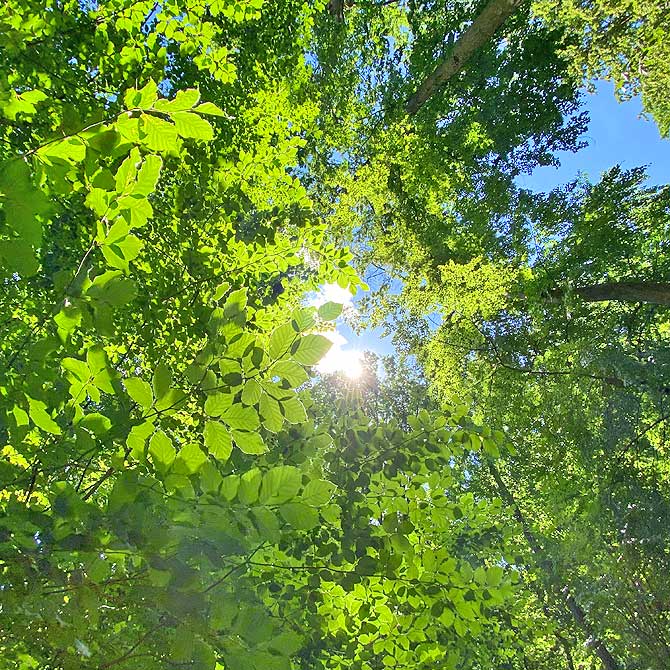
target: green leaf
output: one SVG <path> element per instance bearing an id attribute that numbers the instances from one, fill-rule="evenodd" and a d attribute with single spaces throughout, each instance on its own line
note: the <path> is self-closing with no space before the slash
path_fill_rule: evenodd
<path id="1" fill-rule="evenodd" d="M 404 535 L 399 533 L 394 533 L 390 538 L 391 544 L 394 550 L 399 553 L 406 553 L 411 552 L 412 546 L 408 538 Z"/>
<path id="2" fill-rule="evenodd" d="M 133 184 L 134 184 L 137 173 L 137 165 L 140 161 L 140 154 L 138 149 L 134 148 L 126 159 L 121 164 L 115 174 L 115 189 L 119 195 L 130 191 Z"/>
<path id="3" fill-rule="evenodd" d="M 61 428 L 55 423 L 46 411 L 46 405 L 44 402 L 27 397 L 29 405 L 29 415 L 34 424 L 43 430 L 52 434 L 61 435 Z"/>
<path id="4" fill-rule="evenodd" d="M 251 431 L 256 430 L 260 425 L 259 415 L 255 408 L 251 407 L 246 407 L 240 404 L 235 404 L 230 407 L 221 415 L 221 419 L 229 426 L 233 429 Z"/>
<path id="5" fill-rule="evenodd" d="M 129 268 L 129 262 L 138 256 L 143 246 L 142 241 L 134 235 L 130 234 L 121 239 L 113 243 L 104 243 L 101 248 L 103 255 L 110 266 L 128 272 Z"/>
<path id="6" fill-rule="evenodd" d="M 319 514 L 315 509 L 303 503 L 296 502 L 283 504 L 279 509 L 280 514 L 288 524 L 297 530 L 310 530 L 319 525 Z"/>
<path id="7" fill-rule="evenodd" d="M 160 400 L 169 392 L 172 381 L 172 373 L 163 363 L 159 363 L 155 368 L 152 381 L 154 396 L 156 400 Z"/>
<path id="8" fill-rule="evenodd" d="M 205 413 L 209 416 L 214 417 L 218 417 L 232 407 L 235 395 L 227 393 L 217 393 L 207 396 L 204 407 Z"/>
<path id="9" fill-rule="evenodd" d="M 286 381 L 294 388 L 300 386 L 309 380 L 309 377 L 303 366 L 293 361 L 287 360 L 282 360 L 275 363 L 270 370 L 269 375 L 271 377 L 277 376 Z"/>
<path id="10" fill-rule="evenodd" d="M 276 433 L 280 431 L 283 425 L 284 418 L 278 401 L 266 394 L 262 394 L 259 404 L 259 412 L 265 428 L 271 432 Z"/>
<path id="11" fill-rule="evenodd" d="M 262 389 L 259 383 L 255 379 L 251 379 L 246 382 L 241 397 L 243 403 L 247 405 L 254 405 L 259 402 L 262 394 Z"/>
<path id="12" fill-rule="evenodd" d="M 200 98 L 200 92 L 196 89 L 185 89 L 177 92 L 174 100 L 160 99 L 154 105 L 154 109 L 168 113 L 179 111 L 191 110 L 198 102 Z M 202 103 L 205 104 L 212 104 L 210 103 Z"/>
<path id="13" fill-rule="evenodd" d="M 303 365 L 316 365 L 332 346 L 332 342 L 327 338 L 321 335 L 309 334 L 302 337 L 292 349 L 292 359 Z"/>
<path id="14" fill-rule="evenodd" d="M 8 119 L 15 121 L 20 113 L 31 119 L 36 111 L 35 105 L 49 97 L 40 90 L 31 90 L 18 93 L 14 90 L 9 90 L 9 100 L 3 103 L 0 107 L 0 111 Z"/>
<path id="15" fill-rule="evenodd" d="M 460 601 L 455 603 L 455 607 L 458 614 L 462 619 L 467 620 L 471 620 L 475 618 L 475 615 L 472 608 L 470 602 Z"/>
<path id="16" fill-rule="evenodd" d="M 158 91 L 157 84 L 151 79 L 143 88 L 138 90 L 133 88 L 127 90 L 124 96 L 124 104 L 129 109 L 137 108 L 146 109 L 150 109 L 154 104 L 158 97 Z"/>
<path id="17" fill-rule="evenodd" d="M 33 246 L 40 246 L 42 238 L 42 225 L 40 221 L 52 208 L 52 204 L 41 189 L 37 188 L 33 183 L 29 165 L 23 160 L 17 159 L 0 164 L 0 196 L 5 218 L 5 225 L 20 236 L 20 240 L 8 240 L 4 242 L 5 246 L 11 243 L 24 245 L 24 253 Z"/>
<path id="18" fill-rule="evenodd" d="M 491 437 L 483 438 L 483 446 L 485 453 L 494 458 L 500 458 L 500 453 L 499 448 L 495 441 Z"/>
<path id="19" fill-rule="evenodd" d="M 262 472 L 257 468 L 253 468 L 242 475 L 239 480 L 239 486 L 237 492 L 237 497 L 242 504 L 249 505 L 255 503 L 258 499 L 260 486 L 262 479 Z"/>
<path id="20" fill-rule="evenodd" d="M 179 147 L 178 134 L 174 125 L 162 119 L 148 115 L 143 115 L 142 136 L 142 141 L 148 149 L 162 153 L 175 153 Z"/>
<path id="21" fill-rule="evenodd" d="M 93 305 L 105 303 L 114 307 L 119 307 L 133 300 L 137 294 L 137 290 L 135 282 L 130 279 L 122 277 L 120 271 L 117 270 L 113 271 L 109 271 L 97 276 L 86 292 L 87 297 Z"/>
<path id="22" fill-rule="evenodd" d="M 153 218 L 154 212 L 152 207 L 146 197 L 133 193 L 133 194 L 119 198 L 116 202 L 119 209 L 123 211 L 124 219 L 128 222 L 130 227 L 134 228 L 143 227 L 149 220 Z M 123 240 L 121 244 L 125 258 L 133 254 L 133 259 L 137 254 L 133 247 L 137 247 L 138 252 L 143 246 L 132 241 L 133 249 L 130 248 L 127 240 Z M 132 240 L 133 236 L 129 236 Z"/>
<path id="23" fill-rule="evenodd" d="M 211 102 L 204 102 L 193 109 L 198 113 L 203 114 L 219 116 L 226 116 L 224 112 Z"/>
<path id="24" fill-rule="evenodd" d="M 286 421 L 289 423 L 296 424 L 305 422 L 307 418 L 305 407 L 297 396 L 294 396 L 281 401 L 280 405 Z"/>
<path id="25" fill-rule="evenodd" d="M 68 357 L 63 359 L 61 362 L 61 366 L 67 371 L 71 373 L 75 378 L 84 383 L 90 382 L 91 376 L 91 370 L 85 361 Z"/>
<path id="26" fill-rule="evenodd" d="M 247 289 L 243 288 L 232 292 L 227 298 L 223 307 L 223 313 L 225 318 L 239 325 L 243 325 L 246 320 L 246 307 L 248 302 Z"/>
<path id="27" fill-rule="evenodd" d="M 232 436 L 238 448 L 244 453 L 252 455 L 259 455 L 266 452 L 267 448 L 262 438 L 258 433 L 236 430 L 232 430 Z"/>
<path id="28" fill-rule="evenodd" d="M 179 451 L 173 467 L 174 472 L 178 474 L 195 474 L 203 465 L 206 461 L 207 457 L 198 444 L 192 443 L 185 446 Z"/>
<path id="29" fill-rule="evenodd" d="M 120 218 L 115 221 L 115 222 L 108 231 L 103 240 L 105 244 L 110 245 L 123 240 L 128 235 L 129 227 L 126 221 Z"/>
<path id="30" fill-rule="evenodd" d="M 208 461 L 202 466 L 200 473 L 200 485 L 203 491 L 207 493 L 211 493 L 215 494 L 219 492 L 223 479 L 214 464 Z"/>
<path id="31" fill-rule="evenodd" d="M 162 474 L 166 474 L 175 460 L 176 452 L 169 437 L 162 431 L 157 431 L 151 438 L 149 444 L 149 453 L 156 469 Z"/>
<path id="32" fill-rule="evenodd" d="M 146 441 L 152 433 L 154 429 L 153 423 L 148 420 L 143 423 L 132 427 L 126 441 L 127 446 L 131 449 L 131 454 L 137 461 L 144 461 L 145 455 L 145 447 Z"/>
<path id="33" fill-rule="evenodd" d="M 85 200 L 86 205 L 92 209 L 98 216 L 102 217 L 106 215 L 110 207 L 111 197 L 114 193 L 109 193 L 99 188 L 92 188 L 89 192 Z"/>
<path id="34" fill-rule="evenodd" d="M 316 507 L 328 504 L 332 497 L 336 489 L 336 485 L 326 480 L 320 479 L 316 479 L 308 482 L 299 498 L 305 504 Z"/>
<path id="35" fill-rule="evenodd" d="M 124 384 L 129 396 L 139 405 L 144 408 L 147 409 L 151 407 L 153 403 L 153 396 L 151 386 L 144 380 L 137 378 L 129 378 L 124 380 Z"/>
<path id="36" fill-rule="evenodd" d="M 274 505 L 287 502 L 296 496 L 301 485 L 302 478 L 302 474 L 299 469 L 293 466 L 279 466 L 271 469 L 266 472 L 263 477 L 260 493 L 260 502 L 269 505 Z"/>
<path id="37" fill-rule="evenodd" d="M 301 333 L 313 328 L 316 323 L 314 308 L 309 308 L 303 307 L 294 310 L 291 315 L 291 323 L 295 331 Z"/>
<path id="38" fill-rule="evenodd" d="M 442 625 L 448 628 L 452 626 L 454 622 L 455 616 L 452 610 L 446 607 L 439 616 L 439 620 Z"/>
<path id="39" fill-rule="evenodd" d="M 215 302 L 220 300 L 227 292 L 230 288 L 230 282 L 223 282 L 217 286 L 212 298 Z"/>
<path id="40" fill-rule="evenodd" d="M 318 308 L 318 313 L 320 317 L 324 320 L 329 321 L 336 320 L 342 312 L 343 306 L 344 305 L 330 301 L 325 303 Z"/>
<path id="41" fill-rule="evenodd" d="M 145 157 L 141 167 L 137 174 L 137 180 L 132 190 L 133 194 L 138 195 L 149 195 L 154 191 L 159 177 L 163 162 L 160 157 L 152 154 Z"/>
<path id="42" fill-rule="evenodd" d="M 493 566 L 487 569 L 486 576 L 486 582 L 488 586 L 495 587 L 499 586 L 502 581 L 504 574 L 504 569 L 500 566 Z"/>
<path id="43" fill-rule="evenodd" d="M 360 558 L 355 565 L 354 569 L 357 574 L 364 576 L 372 576 L 378 573 L 379 566 L 378 561 L 372 556 L 367 555 Z"/>
<path id="44" fill-rule="evenodd" d="M 82 420 L 79 422 L 78 426 L 87 429 L 97 436 L 101 436 L 107 433 L 111 428 L 112 424 L 109 418 L 98 412 L 93 412 L 84 416 Z"/>
<path id="45" fill-rule="evenodd" d="M 109 366 L 106 352 L 100 345 L 93 345 L 86 351 L 87 364 L 90 370 L 93 384 L 102 391 L 111 395 L 116 394 L 112 382 L 112 371 Z"/>
<path id="46" fill-rule="evenodd" d="M 241 478 L 236 475 L 231 475 L 223 478 L 221 485 L 220 491 L 226 500 L 231 501 L 236 497 L 241 483 Z M 259 479 L 260 477 L 260 471 L 259 473 Z"/>
<path id="47" fill-rule="evenodd" d="M 129 234 L 124 239 L 112 246 L 115 253 L 120 252 L 122 257 L 125 261 L 124 268 L 127 268 L 128 263 L 135 258 L 136 258 L 142 249 L 144 244 L 136 235 Z"/>
<path id="48" fill-rule="evenodd" d="M 232 438 L 227 428 L 219 422 L 215 421 L 209 421 L 205 424 L 204 435 L 204 442 L 209 452 L 218 460 L 223 461 L 227 461 L 231 454 L 232 450 Z"/>
<path id="49" fill-rule="evenodd" d="M 302 646 L 302 641 L 300 636 L 296 632 L 288 630 L 277 635 L 273 635 L 272 639 L 267 642 L 270 649 L 277 652 L 285 657 L 289 657 L 295 654 Z"/>
<path id="50" fill-rule="evenodd" d="M 83 161 L 86 155 L 86 146 L 80 138 L 75 136 L 57 142 L 53 142 L 40 148 L 37 153 L 42 161 L 49 165 L 53 165 L 54 161 L 58 161 L 75 164 Z"/>
<path id="51" fill-rule="evenodd" d="M 0 240 L 0 257 L 3 267 L 9 271 L 8 274 L 16 273 L 23 277 L 30 277 L 36 274 L 40 267 L 40 263 L 32 246 L 24 240 L 18 239 L 12 239 L 10 240 Z"/>
<path id="52" fill-rule="evenodd" d="M 272 544 L 278 544 L 281 540 L 280 524 L 276 514 L 271 510 L 265 507 L 255 507 L 252 512 L 256 527 L 261 537 Z"/>
<path id="53" fill-rule="evenodd" d="M 16 405 L 12 409 L 12 413 L 14 416 L 17 427 L 23 426 L 29 424 L 29 418 L 27 413 L 22 408 Z"/>
<path id="54" fill-rule="evenodd" d="M 178 389 L 172 388 L 159 400 L 156 400 L 155 404 L 155 408 L 158 412 L 162 412 L 166 415 L 168 415 L 184 404 L 188 397 L 184 392 Z"/>
<path id="55" fill-rule="evenodd" d="M 171 118 L 175 125 L 176 131 L 180 137 L 196 139 L 208 141 L 214 138 L 213 128 L 210 123 L 201 117 L 194 113 L 183 111 L 171 113 Z"/>
<path id="56" fill-rule="evenodd" d="M 69 305 L 63 307 L 54 318 L 55 323 L 57 324 L 59 336 L 62 342 L 66 342 L 69 337 L 80 324 L 82 319 L 82 312 L 80 308 L 76 306 Z"/>
<path id="57" fill-rule="evenodd" d="M 274 329 L 270 337 L 268 352 L 271 359 L 275 360 L 286 356 L 290 351 L 292 346 L 298 338 L 298 334 L 290 322 L 281 325 Z"/>

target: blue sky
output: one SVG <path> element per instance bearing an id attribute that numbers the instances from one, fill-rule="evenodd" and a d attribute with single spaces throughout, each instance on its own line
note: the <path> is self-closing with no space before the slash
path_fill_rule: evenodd
<path id="1" fill-rule="evenodd" d="M 582 172 L 587 174 L 592 181 L 596 181 L 602 172 L 619 163 L 627 169 L 647 164 L 650 184 L 670 183 L 670 140 L 661 138 L 654 122 L 640 117 L 643 109 L 638 98 L 620 103 L 614 98 L 614 86 L 608 82 L 597 82 L 595 94 L 585 94 L 584 106 L 590 117 L 589 128 L 584 138 L 589 146 L 576 153 L 562 152 L 558 155 L 561 162 L 560 168 L 548 167 L 537 168 L 531 175 L 526 175 L 518 179 L 519 186 L 537 191 L 544 191 L 569 181 Z"/>
<path id="2" fill-rule="evenodd" d="M 538 167 L 532 174 L 521 176 L 518 180 L 519 186 L 536 191 L 546 191 L 572 180 L 580 173 L 584 173 L 593 181 L 597 181 L 601 173 L 617 164 L 627 169 L 639 166 L 647 166 L 650 184 L 661 184 L 670 183 L 670 140 L 661 138 L 654 122 L 641 117 L 642 109 L 639 98 L 620 103 L 615 99 L 613 85 L 608 82 L 597 82 L 595 93 L 584 93 L 584 107 L 590 117 L 589 127 L 584 139 L 589 145 L 577 153 L 562 152 L 558 156 L 561 163 L 560 167 Z M 338 323 L 338 332 L 346 342 L 340 342 L 336 348 L 345 362 L 347 357 L 345 352 L 368 350 L 381 354 L 393 353 L 393 347 L 389 338 L 381 338 L 381 329 L 368 329 L 357 335 L 345 323 Z"/>

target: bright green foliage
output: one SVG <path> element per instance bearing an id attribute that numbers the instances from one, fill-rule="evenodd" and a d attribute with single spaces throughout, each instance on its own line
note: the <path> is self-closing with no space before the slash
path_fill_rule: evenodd
<path id="1" fill-rule="evenodd" d="M 7 668 L 191 667 L 197 670 L 388 665 L 432 668 L 438 658 L 453 668 L 464 648 L 491 626 L 518 579 L 499 547 L 463 552 L 455 547 L 468 518 L 477 529 L 499 511 L 499 502 L 477 501 L 466 493 L 447 499 L 452 468 L 469 454 L 463 430 L 425 413 L 401 427 L 393 420 L 374 426 L 357 412 L 334 421 L 314 410 L 305 383 L 331 342 L 317 331 L 341 311 L 331 303 L 318 310 L 298 306 L 303 293 L 331 281 L 354 292 L 361 285 L 347 250 L 328 244 L 308 192 L 306 136 L 317 137 L 322 104 L 311 85 L 305 54 L 318 4 L 249 2 L 165 3 L 112 1 L 99 4 L 9 2 L 0 11 L 3 65 L 0 253 L 3 290 L 0 500 L 0 667 Z"/>
<path id="2" fill-rule="evenodd" d="M 624 99 L 640 94 L 645 111 L 654 117 L 662 136 L 670 134 L 670 109 L 667 92 L 670 87 L 670 50 L 667 37 L 670 27 L 670 20 L 666 3 L 658 0 L 599 0 L 586 2 L 581 0 L 539 0 L 533 4 L 533 11 L 550 24 L 564 29 L 566 35 L 565 54 L 573 70 L 587 81 L 598 78 L 606 78 L 613 81 L 618 96 Z"/>
<path id="3" fill-rule="evenodd" d="M 385 325 L 401 351 L 417 356 L 439 405 L 464 403 L 482 423 L 506 428 L 516 453 L 508 453 L 484 437 L 481 448 L 488 458 L 502 458 L 497 467 L 513 496 L 505 500 L 508 523 L 527 521 L 509 545 L 528 576 L 505 635 L 491 639 L 479 662 L 464 662 L 462 667 L 567 668 L 600 661 L 593 639 L 599 640 L 621 667 L 662 669 L 669 663 L 667 593 L 662 576 L 668 569 L 667 422 L 667 306 L 615 300 L 591 302 L 579 292 L 621 282 L 668 282 L 668 189 L 646 190 L 639 171 L 612 170 L 597 184 L 579 182 L 542 196 L 517 189 L 513 178 L 534 166 L 553 163 L 556 149 L 576 149 L 586 120 L 578 115 L 578 86 L 586 70 L 620 79 L 629 72 L 630 93 L 641 87 L 662 131 L 668 87 L 663 54 L 668 35 L 662 3 L 561 3 L 544 3 L 543 20 L 528 21 L 523 8 L 503 26 L 492 41 L 412 118 L 403 115 L 404 103 L 485 3 L 399 7 L 395 5 L 347 7 L 344 25 L 320 34 L 320 79 L 335 101 L 332 116 L 342 118 L 339 153 L 323 163 L 314 197 L 339 239 L 355 240 L 355 258 L 376 293 L 366 299 L 372 325 Z M 371 381 L 362 394 L 366 412 L 406 417 L 427 403 L 425 386 L 394 365 L 393 374 L 402 380 L 392 391 Z M 468 468 L 472 490 L 484 500 L 503 493 L 483 457 Z M 564 591 L 573 595 L 583 617 L 570 611 Z M 326 405 L 338 395 L 327 389 L 318 392 Z M 632 62 L 649 62 L 649 70 L 629 71 Z M 538 538 L 535 552 L 529 544 L 526 530 Z M 371 118 L 361 129 L 354 119 Z"/>
<path id="4" fill-rule="evenodd" d="M 344 23 L 333 21 L 322 0 L 103 1 L 9 0 L 0 9 L 0 300 L 0 669 L 177 668 L 220 670 L 353 669 L 546 670 L 587 664 L 601 643 L 635 669 L 667 667 L 667 448 L 665 438 L 668 323 L 664 307 L 586 304 L 579 291 L 605 282 L 667 280 L 667 191 L 643 189 L 641 173 L 613 171 L 598 185 L 579 183 L 540 198 L 516 189 L 514 177 L 580 146 L 579 82 L 561 51 L 574 32 L 570 19 L 555 30 L 521 8 L 463 72 L 408 119 L 403 104 L 483 4 L 365 3 L 346 8 Z M 423 363 L 426 375 L 405 361 L 388 360 L 381 379 L 371 358 L 358 391 L 331 378 L 311 385 L 313 370 L 331 346 L 323 333 L 341 313 L 340 304 L 304 308 L 304 295 L 329 282 L 355 293 L 366 286 L 350 263 L 355 257 L 363 271 L 375 262 L 374 320 L 396 325 L 399 344 Z M 565 602 L 587 611 L 580 624 Z"/>
<path id="5" fill-rule="evenodd" d="M 474 245 L 469 255 L 459 248 L 461 235 L 424 245 L 421 230 L 396 229 L 385 237 L 378 237 L 366 256 L 403 281 L 402 291 L 382 291 L 373 300 L 376 317 L 395 331 L 398 345 L 418 356 L 437 398 L 466 404 L 484 424 L 504 426 L 516 452 L 508 455 L 484 439 L 485 454 L 503 461 L 497 467 L 543 551 L 536 552 L 519 535 L 516 564 L 526 564 L 538 583 L 527 593 L 529 612 L 546 605 L 550 612 L 548 626 L 559 624 L 560 644 L 577 660 L 574 637 L 599 635 L 620 659 L 630 658 L 638 667 L 663 668 L 667 592 L 662 576 L 668 570 L 666 526 L 670 508 L 665 490 L 669 474 L 666 435 L 668 372 L 668 313 L 666 305 L 622 301 L 614 295 L 602 302 L 590 302 L 586 290 L 632 280 L 642 283 L 667 282 L 668 190 L 644 188 L 644 171 L 612 169 L 596 184 L 580 181 L 546 195 L 517 192 L 508 213 L 499 217 L 492 211 L 487 226 L 500 232 L 495 245 Z M 576 594 L 594 627 L 588 632 L 570 626 L 562 588 Z M 503 493 L 484 462 L 471 468 L 472 487 L 484 498 Z M 541 663 L 546 633 L 531 626 L 520 635 Z M 644 575 L 646 586 L 630 587 L 634 575 Z M 631 624 L 630 614 L 637 611 L 645 630 Z M 539 608 L 531 618 L 546 618 Z"/>

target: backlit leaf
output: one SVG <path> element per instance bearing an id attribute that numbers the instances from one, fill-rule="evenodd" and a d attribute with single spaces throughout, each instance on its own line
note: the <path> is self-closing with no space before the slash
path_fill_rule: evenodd
<path id="1" fill-rule="evenodd" d="M 154 396 L 157 400 L 161 400 L 166 395 L 170 388 L 172 381 L 172 373 L 165 364 L 159 362 L 154 371 L 152 382 Z"/>
<path id="2" fill-rule="evenodd" d="M 318 363 L 329 350 L 333 343 L 327 338 L 321 335 L 309 334 L 300 338 L 299 342 L 292 349 L 292 359 L 303 365 L 314 365 Z"/>
<path id="3" fill-rule="evenodd" d="M 46 411 L 46 405 L 44 402 L 28 397 L 29 409 L 29 415 L 34 424 L 43 430 L 52 434 L 60 435 L 62 431 L 59 426 L 55 423 L 51 417 Z"/>
<path id="4" fill-rule="evenodd" d="M 197 443 L 191 443 L 180 449 L 174 462 L 173 469 L 175 473 L 189 474 L 193 474 L 197 472 L 208 459 Z"/>
<path id="5" fill-rule="evenodd" d="M 331 499 L 337 487 L 332 483 L 326 480 L 320 479 L 315 479 L 308 482 L 300 496 L 301 501 L 308 505 L 317 507 L 327 504 Z"/>
<path id="6" fill-rule="evenodd" d="M 318 308 L 318 313 L 321 318 L 327 321 L 331 321 L 335 320 L 339 317 L 342 312 L 343 305 L 331 301 L 325 303 Z"/>
<path id="7" fill-rule="evenodd" d="M 210 140 L 214 137 L 213 128 L 206 120 L 194 113 L 183 111 L 171 113 L 171 118 L 174 123 L 176 131 L 180 137 L 204 140 Z"/>
<path id="8" fill-rule="evenodd" d="M 219 116 L 225 116 L 224 112 L 211 102 L 204 102 L 193 109 L 200 114 L 203 114 Z"/>
<path id="9" fill-rule="evenodd" d="M 258 433 L 238 430 L 232 430 L 232 436 L 237 447 L 244 453 L 252 455 L 259 455 L 264 453 L 268 450 L 262 438 Z"/>
<path id="10" fill-rule="evenodd" d="M 276 433 L 280 431 L 284 422 L 284 418 L 278 401 L 266 394 L 262 394 L 259 405 L 259 410 L 260 416 L 266 429 L 272 432 Z"/>
<path id="11" fill-rule="evenodd" d="M 129 378 L 124 380 L 124 384 L 130 397 L 143 408 L 150 408 L 153 403 L 153 396 L 151 386 L 144 380 L 137 378 Z"/>
<path id="12" fill-rule="evenodd" d="M 157 470 L 163 474 L 167 473 L 175 460 L 176 452 L 171 441 L 163 431 L 156 431 L 149 441 L 149 453 Z"/>
<path id="13" fill-rule="evenodd" d="M 306 421 L 307 417 L 304 406 L 298 397 L 294 396 L 284 400 L 282 400 L 280 404 L 282 412 L 287 422 L 297 424 Z"/>
<path id="14" fill-rule="evenodd" d="M 287 503 L 280 506 L 279 510 L 280 514 L 288 524 L 297 530 L 310 530 L 316 527 L 319 523 L 319 514 L 315 509 L 297 501 L 296 503 Z"/>
<path id="15" fill-rule="evenodd" d="M 302 478 L 302 474 L 298 468 L 291 466 L 279 466 L 270 469 L 263 476 L 260 493 L 260 502 L 269 505 L 273 505 L 287 502 L 296 496 L 301 485 Z"/>
<path id="16" fill-rule="evenodd" d="M 255 405 L 260 399 L 262 392 L 262 388 L 256 380 L 251 379 L 246 382 L 241 397 L 243 403 L 247 405 Z"/>
<path id="17" fill-rule="evenodd" d="M 229 431 L 224 425 L 217 421 L 206 421 L 204 432 L 204 443 L 208 450 L 217 460 L 224 461 L 228 460 L 232 451 L 232 439 Z"/>

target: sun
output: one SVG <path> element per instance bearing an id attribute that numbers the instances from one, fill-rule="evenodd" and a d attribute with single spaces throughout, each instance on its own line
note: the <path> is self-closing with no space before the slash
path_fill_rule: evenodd
<path id="1" fill-rule="evenodd" d="M 345 339 L 336 333 L 326 335 L 333 341 L 333 345 L 326 355 L 317 366 L 319 371 L 324 374 L 334 374 L 338 373 L 342 374 L 351 380 L 359 379 L 363 373 L 363 352 L 355 349 L 344 349 L 342 345 L 346 343 Z"/>
<path id="2" fill-rule="evenodd" d="M 348 351 L 340 351 L 341 361 L 341 366 L 340 368 L 347 378 L 354 380 L 359 379 L 363 373 L 363 367 L 362 360 L 363 356 L 362 352 L 355 350 Z"/>

